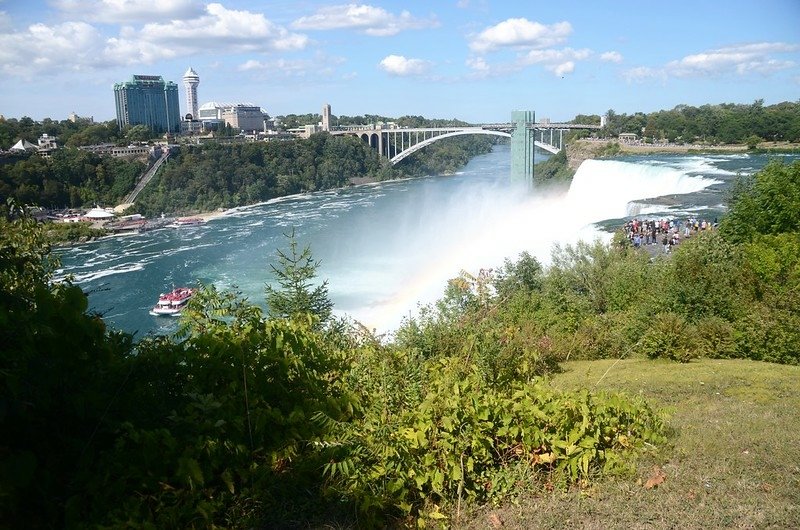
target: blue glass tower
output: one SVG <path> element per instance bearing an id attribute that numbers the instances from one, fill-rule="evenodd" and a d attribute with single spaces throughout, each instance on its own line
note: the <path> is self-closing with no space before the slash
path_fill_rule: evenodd
<path id="1" fill-rule="evenodd" d="M 175 133 L 180 132 L 180 114 L 178 90 L 178 85 L 171 81 L 165 82 L 161 76 L 141 75 L 134 75 L 131 80 L 114 85 L 117 121 L 120 128 L 130 125 L 145 125 L 157 133 Z"/>

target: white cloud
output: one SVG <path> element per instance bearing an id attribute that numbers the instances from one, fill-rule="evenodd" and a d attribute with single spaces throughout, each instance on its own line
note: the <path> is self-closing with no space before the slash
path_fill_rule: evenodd
<path id="1" fill-rule="evenodd" d="M 559 77 L 563 77 L 566 74 L 572 73 L 575 68 L 575 63 L 572 61 L 568 61 L 563 63 L 549 67 L 548 69 L 552 70 L 555 75 Z"/>
<path id="2" fill-rule="evenodd" d="M 652 79 L 663 79 L 665 76 L 662 70 L 639 66 L 623 72 L 623 77 L 630 82 L 640 82 Z"/>
<path id="3" fill-rule="evenodd" d="M 542 63 L 551 65 L 563 63 L 567 61 L 584 60 L 588 59 L 592 54 L 591 50 L 586 49 L 574 50 L 570 48 L 566 48 L 559 50 L 554 49 L 542 50 L 532 50 L 520 57 L 520 62 L 526 65 Z"/>
<path id="4" fill-rule="evenodd" d="M 666 72 L 671 76 L 680 77 L 713 76 L 733 73 L 744 75 L 752 72 L 766 74 L 791 67 L 795 63 L 791 61 L 775 59 L 771 54 L 792 52 L 798 50 L 800 46 L 781 43 L 769 43 L 765 42 L 719 48 L 697 54 L 689 55 L 678 60 L 669 62 L 665 67 Z"/>
<path id="5" fill-rule="evenodd" d="M 563 49 L 531 50 L 519 57 L 517 62 L 522 67 L 537 64 L 542 64 L 546 70 L 553 72 L 556 76 L 560 77 L 566 74 L 574 72 L 576 61 L 582 61 L 591 58 L 593 54 L 592 50 L 586 49 L 575 50 L 568 47 Z"/>
<path id="6" fill-rule="evenodd" d="M 78 71 L 91 67 L 98 62 L 97 52 L 102 49 L 104 38 L 93 26 L 83 22 L 67 22 L 56 25 L 34 24 L 22 31 L 0 34 L 0 72 L 10 76 L 29 78 L 39 73 L 57 74 L 67 70 Z"/>
<path id="7" fill-rule="evenodd" d="M 520 47 L 541 49 L 563 44 L 572 32 L 572 26 L 567 22 L 561 22 L 548 26 L 522 18 L 512 18 L 485 29 L 473 39 L 469 46 L 474 51 L 480 53 L 488 52 L 507 47 Z"/>
<path id="8" fill-rule="evenodd" d="M 418 19 L 414 17 L 407 11 L 403 11 L 398 15 L 393 14 L 379 7 L 369 5 L 348 4 L 320 8 L 315 14 L 297 19 L 292 24 L 293 28 L 303 30 L 320 30 L 351 29 L 360 31 L 371 36 L 391 36 L 405 30 L 429 28 L 438 26 L 438 22 L 434 19 Z"/>
<path id="9" fill-rule="evenodd" d="M 666 78 L 671 77 L 684 78 L 707 77 L 721 77 L 730 75 L 743 76 L 754 74 L 768 75 L 777 71 L 789 69 L 796 65 L 794 61 L 777 58 L 776 54 L 796 52 L 800 49 L 800 45 L 775 42 L 761 42 L 748 44 L 728 46 L 686 56 L 680 59 L 669 62 L 661 68 L 636 67 L 624 73 L 625 78 L 631 81 L 640 81 L 650 78 Z"/>
<path id="10" fill-rule="evenodd" d="M 291 78 L 314 77 L 319 75 L 332 76 L 335 74 L 335 67 L 345 62 L 345 58 L 330 56 L 326 54 L 320 53 L 311 58 L 291 60 L 282 58 L 265 61 L 250 59 L 236 68 L 240 71 L 269 73 L 270 77 Z"/>
<path id="11" fill-rule="evenodd" d="M 143 22 L 161 19 L 179 19 L 192 18 L 203 14 L 204 10 L 203 5 L 194 0 L 53 0 L 52 5 L 72 17 L 77 17 L 94 22 L 109 23 L 120 23 Z"/>
<path id="12" fill-rule="evenodd" d="M 224 50 L 284 50 L 303 49 L 308 43 L 308 39 L 305 35 L 292 33 L 266 19 L 263 14 L 237 10 L 230 10 L 219 4 L 213 3 L 206 6 L 206 14 L 197 18 L 186 20 L 174 20 L 167 23 L 147 23 L 138 34 L 138 38 L 151 42 L 171 43 L 205 50 L 217 48 Z"/>
<path id="13" fill-rule="evenodd" d="M 237 68 L 241 71 L 266 71 L 274 74 L 278 74 L 284 77 L 302 77 L 313 71 L 311 61 L 299 60 L 292 61 L 284 59 L 278 59 L 273 61 L 268 61 L 248 60 Z"/>
<path id="14" fill-rule="evenodd" d="M 621 54 L 615 51 L 608 51 L 610 52 L 605 52 L 600 55 L 600 58 L 602 61 L 618 63 L 622 62 L 623 58 Z"/>
<path id="15" fill-rule="evenodd" d="M 382 60 L 379 64 L 380 68 L 391 75 L 402 76 L 411 76 L 424 74 L 430 68 L 431 63 L 427 61 L 419 59 L 410 59 L 402 56 L 394 55 L 389 55 Z"/>
<path id="16" fill-rule="evenodd" d="M 127 25 L 120 27 L 118 35 L 109 37 L 103 35 L 99 29 L 85 22 L 67 22 L 55 25 L 35 24 L 23 30 L 0 33 L 0 71 L 14 77 L 27 77 L 122 65 L 153 64 L 160 60 L 203 53 L 218 54 L 249 52 L 257 53 L 305 49 L 309 42 L 308 37 L 272 23 L 263 14 L 229 9 L 217 3 L 207 4 L 203 16 L 144 24 L 140 29 Z M 105 0 L 102 5 L 116 7 L 118 13 L 142 4 L 128 0 Z M 165 3 L 173 7 L 183 5 L 180 0 Z M 68 0 L 62 0 L 59 5 L 66 6 Z"/>
<path id="17" fill-rule="evenodd" d="M 486 73 L 490 72 L 490 67 L 483 57 L 474 57 L 472 58 L 468 58 L 466 62 L 467 66 L 477 73 Z"/>

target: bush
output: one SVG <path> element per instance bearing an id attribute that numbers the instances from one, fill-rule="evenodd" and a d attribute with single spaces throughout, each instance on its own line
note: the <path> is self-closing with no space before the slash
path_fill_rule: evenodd
<path id="1" fill-rule="evenodd" d="M 787 364 L 800 364 L 800 315 L 795 311 L 785 310 L 763 306 L 755 306 L 747 316 L 736 322 L 734 335 L 736 355 L 752 359 Z"/>
<path id="2" fill-rule="evenodd" d="M 692 328 L 688 326 L 686 320 L 682 315 L 674 313 L 659 313 L 653 320 L 652 324 L 643 335 L 637 345 L 640 352 L 652 359 L 665 358 L 682 362 L 687 362 L 698 356 L 695 347 L 694 334 Z"/>
<path id="3" fill-rule="evenodd" d="M 335 490 L 346 497 L 357 499 L 366 514 L 378 517 L 389 509 L 399 516 L 409 515 L 442 520 L 441 507 L 458 502 L 479 503 L 501 499 L 520 492 L 520 485 L 542 483 L 566 485 L 590 479 L 599 470 L 621 469 L 621 455 L 630 449 L 663 440 L 662 420 L 641 401 L 612 394 L 557 391 L 540 380 L 513 383 L 507 388 L 497 388 L 486 382 L 480 372 L 456 359 L 427 361 L 424 372 L 427 381 L 419 402 L 406 404 L 405 408 L 386 411 L 381 400 L 375 403 L 375 394 L 361 396 L 366 403 L 373 402 L 362 421 L 352 424 L 339 424 L 340 430 L 328 443 L 337 453 L 325 467 Z"/>
<path id="4" fill-rule="evenodd" d="M 736 357 L 736 347 L 734 333 L 734 326 L 730 323 L 718 317 L 711 316 L 702 319 L 695 325 L 695 333 L 697 353 L 699 357 L 718 358 L 729 358 Z"/>

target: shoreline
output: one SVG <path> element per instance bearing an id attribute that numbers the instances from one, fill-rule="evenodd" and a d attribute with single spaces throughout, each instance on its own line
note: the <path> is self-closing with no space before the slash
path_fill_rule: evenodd
<path id="1" fill-rule="evenodd" d="M 699 144 L 665 144 L 625 143 L 614 140 L 581 139 L 566 145 L 567 155 L 567 166 L 575 172 L 583 161 L 589 159 L 600 159 L 611 158 L 622 155 L 654 155 L 687 154 L 693 155 L 714 154 L 787 154 L 800 153 L 800 144 L 784 142 L 761 142 L 756 149 L 750 149 L 744 144 L 717 145 Z"/>
<path id="2" fill-rule="evenodd" d="M 751 149 L 745 144 L 723 144 L 719 145 L 703 144 L 658 144 L 636 143 L 626 143 L 613 140 L 591 140 L 583 139 L 576 142 L 601 148 L 615 144 L 619 146 L 620 153 L 629 154 L 667 154 L 671 153 L 682 154 L 688 153 L 692 154 L 715 153 L 752 153 L 756 154 L 769 153 L 793 153 L 800 152 L 800 144 L 785 142 L 761 142 L 755 149 Z"/>

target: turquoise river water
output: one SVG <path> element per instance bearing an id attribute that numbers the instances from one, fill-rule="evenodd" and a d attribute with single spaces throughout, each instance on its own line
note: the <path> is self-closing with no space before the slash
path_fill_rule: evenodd
<path id="1" fill-rule="evenodd" d="M 88 293 L 91 309 L 101 314 L 110 326 L 141 336 L 174 332 L 176 320 L 147 314 L 160 294 L 175 286 L 213 284 L 221 289 L 236 287 L 252 302 L 264 306 L 264 284 L 273 280 L 270 269 L 277 248 L 288 248 L 284 234 L 294 229 L 300 246 L 308 245 L 321 264 L 318 276 L 329 281 L 329 293 L 338 313 L 349 315 L 380 332 L 391 332 L 408 315 L 440 296 L 447 281 L 463 270 L 475 273 L 481 268 L 495 267 L 527 250 L 547 265 L 553 244 L 569 244 L 581 239 L 610 239 L 610 231 L 629 218 L 684 218 L 690 215 L 712 220 L 724 212 L 725 191 L 737 173 L 750 173 L 763 167 L 770 158 L 762 155 L 668 155 L 584 161 L 565 196 L 542 197 L 511 185 L 509 146 L 497 146 L 492 153 L 475 158 L 456 175 L 397 181 L 294 196 L 234 210 L 201 226 L 166 229 L 110 238 L 59 250 L 62 264 L 58 277 L 69 276 Z M 798 158 L 786 155 L 787 162 Z"/>

